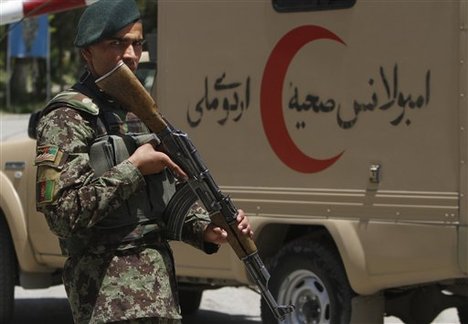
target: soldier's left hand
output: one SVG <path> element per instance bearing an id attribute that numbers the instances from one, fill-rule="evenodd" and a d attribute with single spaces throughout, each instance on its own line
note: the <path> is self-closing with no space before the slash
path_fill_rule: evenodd
<path id="1" fill-rule="evenodd" d="M 253 238 L 253 231 L 250 224 L 248 217 L 245 214 L 243 210 L 239 209 L 238 212 L 237 220 L 238 224 L 238 228 L 244 235 L 248 235 L 251 238 Z"/>
<path id="2" fill-rule="evenodd" d="M 204 241 L 209 242 L 216 244 L 223 244 L 227 242 L 227 238 L 228 234 L 224 229 L 211 223 L 206 228 L 204 234 Z M 252 238 L 253 236 L 253 232 L 248 218 L 242 210 L 238 210 L 237 225 L 239 230 L 242 234 L 247 235 Z"/>

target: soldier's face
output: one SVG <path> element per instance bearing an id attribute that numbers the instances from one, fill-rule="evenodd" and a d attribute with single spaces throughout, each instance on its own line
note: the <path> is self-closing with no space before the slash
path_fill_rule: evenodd
<path id="1" fill-rule="evenodd" d="M 137 70 L 138 63 L 142 53 L 143 34 L 143 30 L 141 22 L 136 22 L 125 27 L 112 37 L 101 41 L 82 50 L 82 53 L 87 63 L 89 70 L 94 76 L 99 77 L 108 72 L 121 60 L 133 71 Z"/>

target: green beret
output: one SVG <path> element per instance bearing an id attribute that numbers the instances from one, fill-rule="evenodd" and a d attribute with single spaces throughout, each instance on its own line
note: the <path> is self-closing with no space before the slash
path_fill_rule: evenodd
<path id="1" fill-rule="evenodd" d="M 140 19 L 140 13 L 134 0 L 99 0 L 86 8 L 79 20 L 76 37 L 74 42 L 74 46 L 82 48 L 114 35 L 120 30 L 126 26 Z"/>

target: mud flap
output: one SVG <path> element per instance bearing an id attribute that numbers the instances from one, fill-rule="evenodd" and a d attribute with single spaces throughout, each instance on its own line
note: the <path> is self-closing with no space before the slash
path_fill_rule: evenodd
<path id="1" fill-rule="evenodd" d="M 384 314 L 385 300 L 383 294 L 376 294 L 369 296 L 357 296 L 352 299 L 352 308 L 350 324 L 354 324 L 370 323 L 377 324 L 384 324 Z"/>

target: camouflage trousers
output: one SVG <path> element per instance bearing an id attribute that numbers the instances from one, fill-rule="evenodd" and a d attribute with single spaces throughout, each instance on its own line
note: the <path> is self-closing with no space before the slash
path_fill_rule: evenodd
<path id="1" fill-rule="evenodd" d="M 125 253 L 117 252 L 112 252 L 100 254 L 89 254 L 68 258 L 65 264 L 63 275 L 63 280 L 73 315 L 76 324 L 127 323 L 142 323 L 179 324 L 181 317 L 178 301 L 177 287 L 171 252 L 165 245 L 125 251 Z"/>

